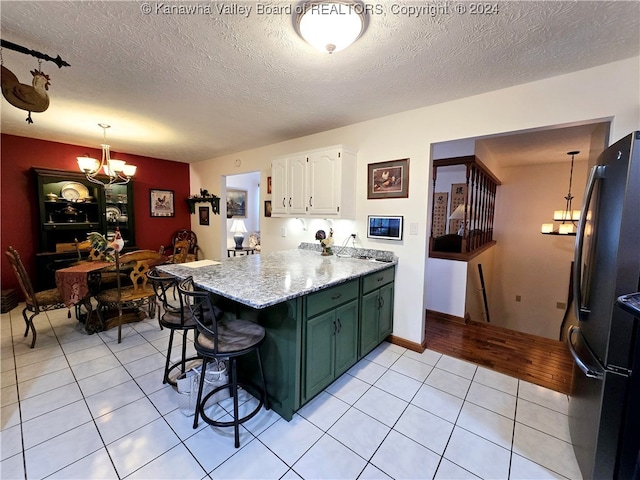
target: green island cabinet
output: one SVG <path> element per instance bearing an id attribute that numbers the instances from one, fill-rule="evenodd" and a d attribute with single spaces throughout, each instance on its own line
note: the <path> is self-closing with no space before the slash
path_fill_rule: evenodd
<path id="1" fill-rule="evenodd" d="M 360 339 L 360 358 L 366 355 L 385 339 L 392 331 L 393 326 L 394 294 L 394 268 L 390 268 L 370 274 L 362 278 L 361 318 Z"/>
<path id="2" fill-rule="evenodd" d="M 224 310 L 244 319 L 254 321 L 265 327 L 268 336 L 260 349 L 267 385 L 270 407 L 288 421 L 295 412 L 377 346 L 391 333 L 393 322 L 393 292 L 395 265 L 306 295 L 297 297 L 263 308 L 258 309 L 212 293 L 213 302 Z M 255 359 L 248 355 L 238 358 L 239 376 L 255 384 L 260 380 Z"/>
<path id="3" fill-rule="evenodd" d="M 306 297 L 306 310 L 303 329 L 304 341 L 304 355 L 302 369 L 304 373 L 302 401 L 307 401 L 321 391 L 336 378 L 350 368 L 358 360 L 359 292 L 359 281 L 356 279 L 341 285 L 322 290 Z"/>

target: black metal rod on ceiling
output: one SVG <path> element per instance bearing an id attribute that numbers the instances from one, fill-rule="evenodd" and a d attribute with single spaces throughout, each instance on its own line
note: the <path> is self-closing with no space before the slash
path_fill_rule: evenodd
<path id="1" fill-rule="evenodd" d="M 25 54 L 30 55 L 43 60 L 50 61 L 56 64 L 60 69 L 64 66 L 70 66 L 70 64 L 65 61 L 61 59 L 60 54 L 55 58 L 43 53 L 33 50 L 27 48 L 8 41 L 1 39 L 1 47 L 6 48 Z"/>

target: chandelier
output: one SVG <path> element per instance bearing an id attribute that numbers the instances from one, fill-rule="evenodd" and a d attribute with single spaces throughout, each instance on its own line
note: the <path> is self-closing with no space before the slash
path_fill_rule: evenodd
<path id="1" fill-rule="evenodd" d="M 106 142 L 106 130 L 111 126 L 103 123 L 98 124 L 103 130 L 103 144 L 101 144 L 102 156 L 100 161 L 89 156 L 77 157 L 77 161 L 80 169 L 86 176 L 89 181 L 105 186 L 110 185 L 119 185 L 128 183 L 135 174 L 137 166 L 131 165 L 127 165 L 125 161 L 110 158 L 110 146 Z M 100 170 L 103 170 L 105 177 L 100 175 Z"/>
<path id="2" fill-rule="evenodd" d="M 574 163 L 574 157 L 581 152 L 578 151 L 571 151 L 566 154 L 571 156 L 571 168 L 570 173 L 568 194 L 564 197 L 566 202 L 564 210 L 555 210 L 553 216 L 554 222 L 561 222 L 556 230 L 554 223 L 548 223 L 542 224 L 541 233 L 555 235 L 576 235 L 576 223 L 580 218 L 580 210 L 572 210 L 572 204 L 573 196 L 571 192 Z"/>

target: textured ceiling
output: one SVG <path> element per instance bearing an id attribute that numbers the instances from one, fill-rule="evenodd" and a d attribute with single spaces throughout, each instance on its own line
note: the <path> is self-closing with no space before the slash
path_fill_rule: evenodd
<path id="1" fill-rule="evenodd" d="M 45 113 L 33 114 L 34 124 L 26 125 L 26 113 L 2 101 L 1 132 L 94 147 L 103 141 L 99 121 L 112 125 L 107 138 L 113 150 L 185 162 L 193 162 L 347 125 L 373 118 L 596 66 L 640 54 L 640 3 L 636 1 L 550 1 L 496 2 L 498 10 L 489 15 L 455 14 L 453 4 L 408 1 L 367 3 L 375 9 L 363 36 L 350 48 L 332 55 L 316 52 L 295 34 L 292 15 L 258 12 L 259 5 L 286 7 L 290 2 L 191 2 L 179 0 L 162 2 L 98 1 L 2 1 L 0 6 L 2 39 L 63 58 L 72 65 L 61 69 L 46 61 L 41 68 L 51 76 L 51 105 Z M 3 48 L 3 63 L 24 83 L 32 83 L 29 71 L 38 66 L 35 58 Z M 411 17 L 405 8 L 426 6 L 449 6 L 449 11 Z M 167 13 L 167 8 L 195 8 L 196 14 Z M 251 7 L 250 15 L 242 15 L 238 7 Z M 467 9 L 476 4 L 461 2 Z M 142 12 L 149 5 L 151 13 Z"/>

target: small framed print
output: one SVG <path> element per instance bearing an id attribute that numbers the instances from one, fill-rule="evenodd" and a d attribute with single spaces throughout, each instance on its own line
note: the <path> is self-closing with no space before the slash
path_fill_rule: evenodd
<path id="1" fill-rule="evenodd" d="M 267 194 L 271 194 L 272 192 L 272 178 L 273 177 L 269 176 L 267 178 Z"/>
<path id="2" fill-rule="evenodd" d="M 272 204 L 271 200 L 266 200 L 265 202 L 264 200 L 265 217 L 271 217 L 272 215 Z"/>
<path id="3" fill-rule="evenodd" d="M 209 225 L 209 207 L 207 206 L 200 206 L 199 209 L 199 224 L 202 225 Z"/>
<path id="4" fill-rule="evenodd" d="M 409 178 L 409 158 L 397 160 L 368 164 L 368 176 L 367 199 L 408 198 Z"/>
<path id="5" fill-rule="evenodd" d="M 170 190 L 164 190 L 150 189 L 150 213 L 151 217 L 175 217 L 174 202 L 174 191 Z"/>

